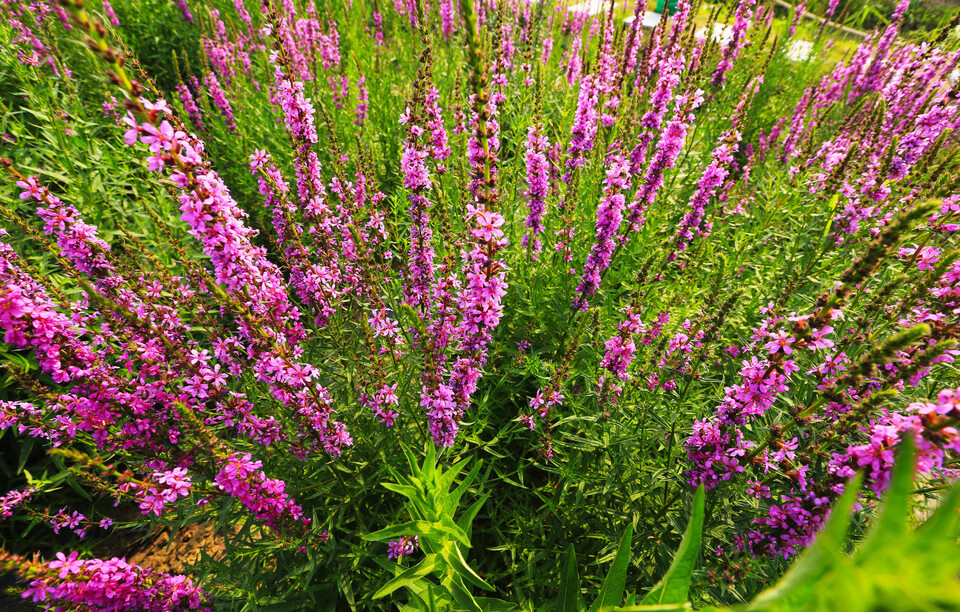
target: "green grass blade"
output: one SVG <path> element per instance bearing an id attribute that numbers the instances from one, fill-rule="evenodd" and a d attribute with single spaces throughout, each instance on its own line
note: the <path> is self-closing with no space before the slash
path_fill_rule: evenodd
<path id="1" fill-rule="evenodd" d="M 705 489 L 701 483 L 694 497 L 691 517 L 684 534 L 679 547 L 669 568 L 663 577 L 641 601 L 641 605 L 662 604 L 679 604 L 687 601 L 688 594 L 693 572 L 701 547 L 704 513 Z"/>
<path id="2" fill-rule="evenodd" d="M 631 523 L 627 528 L 622 538 L 612 565 L 601 587 L 600 593 L 590 608 L 591 612 L 596 612 L 601 606 L 616 606 L 622 603 L 624 591 L 626 584 L 626 575 L 631 555 L 631 547 L 633 528 Z"/>

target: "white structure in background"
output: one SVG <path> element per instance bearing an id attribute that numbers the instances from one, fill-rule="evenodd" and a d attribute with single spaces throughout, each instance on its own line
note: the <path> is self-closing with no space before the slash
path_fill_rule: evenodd
<path id="1" fill-rule="evenodd" d="M 714 23 L 711 35 L 712 41 L 725 45 L 731 41 L 733 37 L 733 27 L 719 23 Z M 701 27 L 695 34 L 697 38 L 706 38 L 706 27 Z"/>
<path id="2" fill-rule="evenodd" d="M 952 70 L 948 78 L 951 85 L 956 85 L 960 79 L 960 68 Z"/>
<path id="3" fill-rule="evenodd" d="M 813 42 L 796 39 L 791 41 L 787 47 L 786 56 L 788 60 L 795 62 L 803 62 L 808 60 L 812 53 L 814 47 Z"/>
<path id="4" fill-rule="evenodd" d="M 600 15 L 609 9 L 609 0 L 588 0 L 569 7 L 569 12 L 574 12 L 585 13 L 590 16 Z M 658 25 L 661 19 L 662 15 L 659 13 L 648 11 L 643 14 L 642 27 L 646 29 L 653 29 Z M 629 26 L 636 20 L 632 15 L 624 19 L 624 24 Z"/>
<path id="5" fill-rule="evenodd" d="M 659 24 L 663 14 L 649 11 L 644 13 L 641 26 L 645 29 L 654 29 Z M 632 25 L 636 18 L 632 15 L 624 19 L 624 24 L 628 26 Z"/>
<path id="6" fill-rule="evenodd" d="M 588 1 L 568 7 L 570 12 L 576 12 L 585 13 L 591 16 L 604 13 L 609 3 L 602 0 L 586 0 Z"/>

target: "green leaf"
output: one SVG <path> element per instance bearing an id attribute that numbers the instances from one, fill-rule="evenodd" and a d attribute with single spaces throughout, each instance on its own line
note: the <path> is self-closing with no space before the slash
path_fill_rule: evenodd
<path id="1" fill-rule="evenodd" d="M 479 511 L 490 496 L 489 493 L 482 496 L 470 506 L 457 522 L 457 524 L 466 534 L 469 540 L 472 536 L 472 523 Z"/>
<path id="2" fill-rule="evenodd" d="M 469 463 L 469 459 L 463 459 L 445 470 L 439 478 L 439 488 L 445 492 L 454 482 L 456 478 L 467 464 Z"/>
<path id="3" fill-rule="evenodd" d="M 368 541 L 385 541 L 407 535 L 430 536 L 434 535 L 433 525 L 426 521 L 412 521 L 396 526 L 387 528 L 364 536 L 364 539 Z"/>
<path id="4" fill-rule="evenodd" d="M 451 576 L 444 582 L 454 599 L 461 608 L 473 612 L 484 612 L 479 604 L 463 583 L 461 579 L 457 576 Z"/>
<path id="5" fill-rule="evenodd" d="M 387 596 L 396 590 L 407 586 L 434 571 L 437 567 L 437 555 L 427 555 L 421 562 L 399 574 L 384 585 L 373 595 L 373 599 L 378 599 Z"/>
<path id="6" fill-rule="evenodd" d="M 447 514 L 453 515 L 457 508 L 463 495 L 468 489 L 470 485 L 476 477 L 480 469 L 483 462 L 481 460 L 475 462 L 473 467 L 461 483 L 452 491 L 448 495 L 444 503 L 444 509 Z"/>
<path id="7" fill-rule="evenodd" d="M 389 490 L 400 494 L 406 497 L 412 501 L 417 501 L 420 497 L 419 493 L 415 487 L 407 485 L 403 485 L 386 482 L 385 483 L 381 483 L 383 487 Z"/>
<path id="8" fill-rule="evenodd" d="M 476 597 L 475 600 L 485 612 L 494 612 L 501 611 L 505 612 L 518 609 L 516 605 L 506 601 L 496 598 Z"/>
<path id="9" fill-rule="evenodd" d="M 454 544 L 443 550 L 441 554 L 451 567 L 454 569 L 461 579 L 483 589 L 491 591 L 496 589 L 480 577 L 467 563 L 463 557 L 459 547 Z"/>
<path id="10" fill-rule="evenodd" d="M 436 468 L 436 445 L 431 441 L 427 441 L 426 444 L 427 449 L 421 470 L 423 480 L 428 484 L 435 478 Z"/>
<path id="11" fill-rule="evenodd" d="M 913 490 L 913 481 L 915 465 L 915 457 L 913 436 L 908 434 L 904 436 L 898 447 L 897 459 L 892 472 L 889 488 L 883 495 L 881 508 L 869 536 L 860 548 L 859 555 L 868 556 L 908 531 L 909 498 Z"/>
<path id="12" fill-rule="evenodd" d="M 428 612 L 438 612 L 438 608 L 437 604 L 436 597 L 433 592 L 433 586 L 428 584 L 427 589 L 427 596 Z"/>
<path id="13" fill-rule="evenodd" d="M 834 505 L 830 517 L 810 548 L 800 555 L 780 581 L 774 586 L 758 595 L 747 609 L 786 609 L 804 600 L 806 591 L 816 588 L 817 581 L 838 566 L 842 558 L 841 549 L 844 543 L 850 522 L 850 512 L 860 490 L 862 482 L 862 474 L 859 474 L 849 481 L 843 495 Z"/>
<path id="14" fill-rule="evenodd" d="M 414 478 L 421 479 L 423 478 L 423 473 L 420 469 L 417 462 L 416 458 L 410 450 L 405 447 L 402 448 L 406 459 Z"/>
<path id="15" fill-rule="evenodd" d="M 427 580 L 422 583 L 413 583 L 407 586 L 407 590 L 411 597 L 411 601 L 405 607 L 401 608 L 401 612 L 426 611 L 437 610 L 436 599 L 432 589 L 433 585 Z"/>
<path id="16" fill-rule="evenodd" d="M 17 466 L 17 473 L 19 474 L 23 472 L 32 451 L 35 445 L 35 438 L 26 438 L 21 442 L 20 454 Z"/>
<path id="17" fill-rule="evenodd" d="M 633 530 L 633 525 L 629 524 L 622 538 L 613 562 L 603 583 L 597 598 L 590 608 L 591 612 L 596 612 L 602 606 L 616 606 L 622 603 L 626 580 L 626 574 L 631 555 L 631 545 Z"/>
<path id="18" fill-rule="evenodd" d="M 448 516 L 444 515 L 438 523 L 435 522 L 436 530 L 444 534 L 451 536 L 466 547 L 471 548 L 470 540 L 467 536 L 466 532 L 459 526 Z"/>
<path id="19" fill-rule="evenodd" d="M 568 547 L 560 584 L 560 591 L 557 603 L 557 612 L 579 612 L 579 598 L 580 588 L 576 556 L 574 546 L 571 542 Z"/>
<path id="20" fill-rule="evenodd" d="M 669 568 L 662 578 L 643 599 L 640 603 L 645 605 L 656 604 L 679 604 L 687 601 L 689 588 L 695 564 L 700 552 L 704 514 L 705 489 L 701 483 L 694 497 L 691 517 L 686 529 L 679 547 Z"/>
<path id="21" fill-rule="evenodd" d="M 644 605 L 629 605 L 621 607 L 606 607 L 602 608 L 597 612 L 684 612 L 693 609 L 688 601 L 680 604 Z M 717 610 L 713 608 L 703 608 L 703 612 L 713 611 Z"/>

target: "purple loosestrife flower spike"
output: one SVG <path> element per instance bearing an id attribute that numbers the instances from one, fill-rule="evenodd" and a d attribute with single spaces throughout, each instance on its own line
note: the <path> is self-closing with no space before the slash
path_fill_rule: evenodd
<path id="1" fill-rule="evenodd" d="M 701 224 L 705 215 L 705 209 L 711 198 L 717 195 L 729 175 L 735 152 L 741 140 L 740 125 L 744 113 L 757 90 L 762 83 L 762 77 L 757 77 L 745 90 L 738 105 L 733 112 L 733 125 L 719 136 L 717 145 L 711 153 L 711 161 L 704 170 L 698 183 L 697 190 L 688 203 L 690 210 L 682 219 L 673 240 L 673 250 L 668 257 L 669 262 L 675 260 L 680 252 L 685 251 L 696 233 L 708 235 L 710 229 L 701 230 Z"/>
<path id="2" fill-rule="evenodd" d="M 232 107 L 214 72 L 210 72 L 205 75 L 204 80 L 207 87 L 207 91 L 216 107 L 221 111 L 224 123 L 227 127 L 229 132 L 236 133 L 237 128 Z"/>
<path id="3" fill-rule="evenodd" d="M 543 231 L 543 215 L 545 211 L 545 199 L 549 192 L 550 164 L 547 155 L 550 146 L 548 138 L 543 133 L 543 125 L 539 123 L 528 128 L 528 135 L 525 145 L 525 153 L 526 173 L 528 206 L 529 212 L 524 224 L 529 230 L 522 239 L 522 246 L 528 247 L 529 240 L 533 241 L 532 248 L 534 253 L 540 253 L 542 246 L 537 236 Z"/>
<path id="4" fill-rule="evenodd" d="M 357 82 L 357 91 L 358 99 L 355 111 L 356 117 L 354 121 L 355 124 L 362 127 L 365 123 L 368 112 L 368 103 L 369 97 L 368 90 L 366 86 L 366 76 L 360 76 Z"/>
<path id="5" fill-rule="evenodd" d="M 189 6 L 187 0 L 175 0 L 176 5 L 180 10 L 183 17 L 186 21 L 192 24 L 194 22 L 194 18 L 190 11 Z"/>
<path id="6" fill-rule="evenodd" d="M 703 91 L 697 91 L 676 97 L 674 118 L 666 124 L 662 131 L 653 156 L 631 202 L 628 207 L 629 213 L 627 221 L 629 231 L 637 231 L 645 221 L 644 212 L 655 200 L 657 194 L 664 182 L 665 169 L 672 168 L 685 144 L 687 133 L 695 117 L 693 112 L 703 103 Z"/>
<path id="7" fill-rule="evenodd" d="M 735 61 L 746 44 L 746 33 L 750 29 L 753 10 L 757 0 L 740 0 L 735 14 L 734 23 L 731 29 L 730 40 L 723 49 L 721 59 L 714 71 L 711 80 L 713 85 L 722 85 L 726 80 L 727 72 L 732 68 Z"/>
<path id="8" fill-rule="evenodd" d="M 571 49 L 566 54 L 568 61 L 566 72 L 567 82 L 571 87 L 580 80 L 582 65 L 581 51 L 582 45 L 582 36 L 578 33 L 573 36 Z"/>
<path id="9" fill-rule="evenodd" d="M 118 18 L 112 6 L 107 0 L 103 0 L 102 5 L 103 10 L 105 14 L 110 22 L 114 27 L 119 27 L 120 23 Z"/>
<path id="10" fill-rule="evenodd" d="M 607 169 L 603 193 L 598 208 L 595 227 L 596 239 L 587 258 L 581 280 L 576 289 L 577 296 L 573 301 L 573 305 L 580 310 L 588 310 L 590 297 L 594 295 L 599 287 L 603 272 L 608 268 L 617 245 L 616 238 L 620 229 L 626 204 L 624 193 L 629 187 L 629 165 L 623 155 L 615 155 Z"/>
<path id="11" fill-rule="evenodd" d="M 192 123 L 197 129 L 202 131 L 204 127 L 201 112 L 197 104 L 189 87 L 185 83 L 180 83 L 175 87 L 179 98 Z"/>
<path id="12" fill-rule="evenodd" d="M 572 177 L 572 172 L 581 167 L 585 162 L 585 153 L 593 149 L 596 136 L 598 131 L 599 117 L 597 110 L 600 92 L 597 75 L 590 75 L 583 77 L 580 81 L 580 88 L 578 102 L 571 131 L 571 139 L 568 147 L 566 164 L 567 170 L 563 177 L 563 181 L 569 183 Z"/>
<path id="13" fill-rule="evenodd" d="M 432 182 L 427 164 L 428 151 L 422 148 L 417 134 L 422 133 L 422 127 L 409 125 L 410 137 L 405 144 L 401 159 L 401 171 L 403 178 L 403 186 L 410 191 L 410 201 L 409 212 L 411 221 L 407 272 L 404 287 L 404 299 L 424 313 L 427 309 L 430 290 L 435 281 L 434 274 L 434 264 L 433 233 L 428 212 L 430 204 L 426 194 L 432 189 Z"/>
<path id="14" fill-rule="evenodd" d="M 667 59 L 660 70 L 657 84 L 650 95 L 649 102 L 650 109 L 646 112 L 639 123 L 643 129 L 631 153 L 631 173 L 639 176 L 647 157 L 650 144 L 660 129 L 673 95 L 674 90 L 680 82 L 684 64 L 683 53 L 679 52 Z"/>
<path id="15" fill-rule="evenodd" d="M 796 27 L 801 23 L 803 18 L 807 11 L 806 0 L 802 0 L 794 6 L 794 11 L 789 30 L 789 38 L 794 38 L 796 31 Z"/>

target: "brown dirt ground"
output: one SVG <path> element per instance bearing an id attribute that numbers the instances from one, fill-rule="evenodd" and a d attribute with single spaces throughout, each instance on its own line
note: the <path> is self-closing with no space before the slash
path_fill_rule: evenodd
<path id="1" fill-rule="evenodd" d="M 142 538 L 134 535 L 129 542 L 106 542 L 101 557 L 125 556 L 128 562 L 150 568 L 156 571 L 171 573 L 182 573 L 185 567 L 191 565 L 200 560 L 202 552 L 219 560 L 224 556 L 225 550 L 223 534 L 216 534 L 213 523 L 198 523 L 181 528 L 171 539 L 172 531 L 159 529 L 154 531 L 144 542 Z"/>

